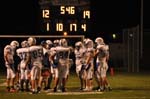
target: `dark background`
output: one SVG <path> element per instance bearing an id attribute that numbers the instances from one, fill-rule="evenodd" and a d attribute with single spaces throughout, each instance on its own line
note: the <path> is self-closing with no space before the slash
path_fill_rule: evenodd
<path id="1" fill-rule="evenodd" d="M 92 16 L 91 21 L 92 19 L 92 33 L 88 34 L 89 37 L 93 36 L 101 36 L 105 38 L 108 42 L 112 42 L 111 41 L 109 37 L 112 33 L 119 33 L 119 35 L 118 42 L 122 42 L 122 29 L 127 28 L 133 27 L 140 23 L 140 14 L 141 0 L 91 0 L 91 8 Z M 0 3 L 0 33 L 1 35 L 10 34 L 16 34 L 20 35 L 25 34 L 37 34 L 40 32 L 39 25 L 39 10 L 40 8 L 38 4 L 37 0 L 13 0 L 9 1 L 4 1 Z M 148 0 L 147 1 L 145 0 L 144 3 L 144 20 L 143 18 L 144 23 L 143 28 L 144 28 L 143 33 L 143 54 L 142 63 L 140 64 L 144 64 L 148 66 L 150 65 L 149 60 L 149 52 L 150 48 L 148 42 L 149 42 L 150 34 L 150 24 L 149 19 L 150 17 L 148 9 Z"/>
<path id="2" fill-rule="evenodd" d="M 114 32 L 122 30 L 122 28 L 131 27 L 137 25 L 140 21 L 140 0 L 99 0 L 91 0 L 91 7 L 92 19 L 91 19 L 93 23 L 93 32 Z M 1 26 L 1 30 L 0 32 L 5 33 L 13 33 L 11 32 L 18 33 L 27 33 L 31 32 L 32 33 L 39 32 L 39 8 L 40 10 L 37 0 L 13 0 L 8 2 L 6 1 L 2 3 L 1 4 Z M 7 27 L 7 31 L 6 29 Z"/>

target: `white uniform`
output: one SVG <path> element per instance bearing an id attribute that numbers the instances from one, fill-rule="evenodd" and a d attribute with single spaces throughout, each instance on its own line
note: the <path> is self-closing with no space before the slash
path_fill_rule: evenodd
<path id="1" fill-rule="evenodd" d="M 29 48 L 20 48 L 16 50 L 17 54 L 20 58 L 21 59 L 20 66 L 21 75 L 21 79 L 26 79 L 27 81 L 29 72 L 29 67 L 25 65 L 29 65 L 26 63 L 27 59 L 28 57 L 29 59 Z"/>
<path id="2" fill-rule="evenodd" d="M 70 52 L 70 48 L 69 47 L 65 47 L 60 46 L 56 47 L 56 55 L 58 59 L 58 67 L 59 77 L 66 78 L 67 78 L 67 77 L 69 73 L 70 63 L 68 62 L 70 62 L 69 58 Z"/>
<path id="3" fill-rule="evenodd" d="M 85 52 L 85 49 L 83 48 L 78 49 L 80 50 L 75 49 L 74 54 L 75 52 L 75 59 L 76 57 L 75 61 L 76 67 L 76 72 L 79 77 L 79 71 L 80 73 L 83 61 L 83 57 Z"/>
<path id="4" fill-rule="evenodd" d="M 102 77 L 106 77 L 106 73 L 108 69 L 108 65 L 106 59 L 107 61 L 107 55 L 109 54 L 109 50 L 108 52 L 109 48 L 108 45 L 98 45 L 97 48 L 98 52 L 97 57 L 98 62 L 99 60 L 99 66 L 97 68 L 97 76 L 100 77 L 98 76 Z"/>
<path id="5" fill-rule="evenodd" d="M 88 65 L 89 65 L 87 71 L 87 79 L 92 79 L 93 78 L 93 74 L 94 70 L 93 71 L 94 67 L 94 56 L 93 58 L 94 54 L 94 48 L 87 48 L 84 56 L 84 60 L 86 61 L 88 57 L 91 57 L 90 61 Z"/>
<path id="6" fill-rule="evenodd" d="M 28 49 L 30 50 L 31 60 L 32 69 L 31 70 L 31 80 L 39 79 L 39 78 L 41 75 L 41 70 L 43 66 L 42 67 L 43 53 L 43 47 L 41 46 L 32 46 Z"/>
<path id="7" fill-rule="evenodd" d="M 14 57 L 13 59 L 14 53 L 12 46 L 8 45 L 6 45 L 4 49 L 4 57 L 8 57 L 6 58 L 8 59 L 5 58 L 5 65 L 7 69 L 7 79 L 12 78 L 16 77 L 15 76 L 14 62 Z"/>
<path id="8" fill-rule="evenodd" d="M 52 76 L 58 78 L 59 74 L 58 76 L 59 73 L 58 72 L 58 67 L 56 63 L 53 62 L 58 60 L 55 58 L 57 57 L 56 54 L 56 47 L 52 47 L 49 52 L 50 57 L 51 56 L 54 56 L 54 60 L 50 60 L 51 66 L 51 73 L 54 75 Z M 52 65 L 53 65 L 53 66 L 52 67 Z"/>

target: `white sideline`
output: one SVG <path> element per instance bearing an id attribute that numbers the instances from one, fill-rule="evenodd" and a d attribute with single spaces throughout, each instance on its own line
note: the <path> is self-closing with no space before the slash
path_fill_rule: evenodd
<path id="1" fill-rule="evenodd" d="M 92 91 L 94 92 L 58 92 L 54 93 L 54 92 L 47 93 L 47 95 L 77 95 L 90 94 L 103 94 L 103 92 L 96 92 Z"/>

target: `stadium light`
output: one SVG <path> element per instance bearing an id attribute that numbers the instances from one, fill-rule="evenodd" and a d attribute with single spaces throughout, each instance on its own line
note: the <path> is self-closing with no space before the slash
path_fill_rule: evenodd
<path id="1" fill-rule="evenodd" d="M 66 32 L 64 32 L 63 35 L 66 36 L 69 34 Z"/>
<path id="2" fill-rule="evenodd" d="M 113 39 L 116 39 L 116 34 L 112 34 Z"/>

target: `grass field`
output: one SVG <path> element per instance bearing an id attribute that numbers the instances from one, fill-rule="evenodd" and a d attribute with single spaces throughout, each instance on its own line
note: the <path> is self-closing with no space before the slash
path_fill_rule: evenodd
<path id="1" fill-rule="evenodd" d="M 79 81 L 76 75 L 71 74 L 68 80 L 67 86 L 68 92 L 62 93 L 55 93 L 49 92 L 51 93 L 43 92 L 33 95 L 25 92 L 11 93 L 6 93 L 4 84 L 3 83 L 5 82 L 5 78 L 4 76 L 0 76 L 0 99 L 49 99 L 47 98 L 56 99 L 150 99 L 150 73 L 115 73 L 115 75 L 114 76 L 110 76 L 108 73 L 108 79 L 112 88 L 112 91 L 106 92 L 85 92 L 80 92 L 78 91 L 79 87 Z M 96 88 L 96 84 L 94 81 L 94 85 Z"/>

